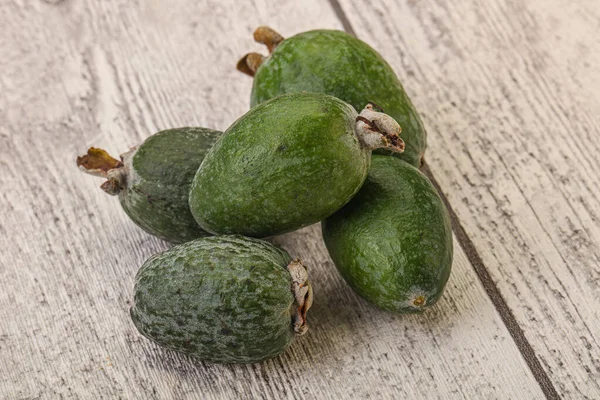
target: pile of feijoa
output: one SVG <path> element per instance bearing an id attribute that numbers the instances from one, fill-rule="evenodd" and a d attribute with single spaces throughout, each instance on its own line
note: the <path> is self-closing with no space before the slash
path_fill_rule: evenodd
<path id="1" fill-rule="evenodd" d="M 101 189 L 118 197 L 125 212 L 141 229 L 177 245 L 148 259 L 137 273 L 131 319 L 141 334 L 167 348 L 190 354 L 211 362 L 234 363 L 258 362 L 281 354 L 296 336 L 307 332 L 306 315 L 314 299 L 306 268 L 287 252 L 262 239 L 321 221 L 323 237 L 330 255 L 342 276 L 361 297 L 383 309 L 400 313 L 421 312 L 441 297 L 452 266 L 452 235 L 447 211 L 431 182 L 419 171 L 426 146 L 426 134 L 421 120 L 391 67 L 367 44 L 343 32 L 324 30 L 310 31 L 285 39 L 268 27 L 260 27 L 253 36 L 268 47 L 269 57 L 252 52 L 238 61 L 237 69 L 254 77 L 250 110 L 222 133 L 204 128 L 178 128 L 158 132 L 117 159 L 94 147 L 76 161 L 81 170 L 107 178 Z"/>

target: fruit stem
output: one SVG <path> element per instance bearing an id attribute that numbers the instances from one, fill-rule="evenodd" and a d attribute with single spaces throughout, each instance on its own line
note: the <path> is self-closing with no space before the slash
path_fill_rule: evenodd
<path id="1" fill-rule="evenodd" d="M 401 132 L 401 127 L 393 118 L 386 114 L 374 110 L 374 105 L 369 102 L 356 118 L 356 133 L 363 147 L 374 150 L 380 148 L 386 149 L 396 153 L 401 153 L 404 151 L 405 143 L 399 136 Z"/>
<path id="2" fill-rule="evenodd" d="M 295 300 L 294 303 L 296 311 L 292 318 L 294 332 L 299 335 L 305 334 L 308 329 L 306 317 L 307 313 L 313 302 L 313 294 L 312 287 L 308 279 L 308 274 L 306 268 L 299 259 L 291 261 L 287 268 L 292 278 L 291 290 Z"/>
<path id="3" fill-rule="evenodd" d="M 108 180 L 100 186 L 102 190 L 111 195 L 116 195 L 125 188 L 126 176 L 123 162 L 116 159 L 109 155 L 105 150 L 97 148 L 90 147 L 86 155 L 77 157 L 77 165 L 82 171 L 92 175 L 106 178 Z"/>
<path id="4" fill-rule="evenodd" d="M 255 30 L 253 35 L 256 42 L 266 45 L 270 55 L 273 51 L 284 39 L 280 34 L 271 28 L 266 26 L 260 26 Z"/>
<path id="5" fill-rule="evenodd" d="M 236 66 L 237 70 L 250 76 L 253 78 L 257 70 L 266 58 L 262 54 L 252 52 L 247 54 L 241 58 L 238 62 Z"/>

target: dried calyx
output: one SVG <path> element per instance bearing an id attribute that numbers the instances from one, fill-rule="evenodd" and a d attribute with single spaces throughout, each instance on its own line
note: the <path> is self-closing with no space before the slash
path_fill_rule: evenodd
<path id="1" fill-rule="evenodd" d="M 266 45 L 270 55 L 273 51 L 284 39 L 280 34 L 271 28 L 266 26 L 259 26 L 254 32 L 253 36 L 255 41 L 262 44 Z"/>
<path id="2" fill-rule="evenodd" d="M 306 269 L 299 259 L 298 259 L 291 262 L 287 267 L 292 279 L 291 288 L 294 299 L 294 303 L 295 309 L 292 316 L 292 320 L 294 332 L 299 335 L 303 335 L 308 329 L 306 317 L 308 311 L 312 304 L 313 298 L 312 288 L 308 279 L 308 274 Z"/>
<path id="3" fill-rule="evenodd" d="M 271 28 L 265 26 L 261 26 L 254 31 L 254 40 L 259 43 L 266 45 L 270 55 L 273 51 L 284 39 L 280 34 Z M 241 72 L 253 77 L 260 66 L 264 61 L 266 57 L 258 53 L 253 52 L 247 54 L 238 61 L 236 68 Z"/>
<path id="4" fill-rule="evenodd" d="M 260 66 L 266 57 L 258 53 L 251 52 L 247 54 L 238 61 L 236 67 L 239 71 L 244 73 L 250 76 L 254 76 L 257 70 Z"/>
<path id="5" fill-rule="evenodd" d="M 105 150 L 97 148 L 91 147 L 86 154 L 77 158 L 77 165 L 82 171 L 95 176 L 105 177 L 108 180 L 101 185 L 102 190 L 111 195 L 117 195 L 125 188 L 126 180 L 126 175 L 124 163 L 116 159 L 109 155 Z"/>
<path id="6" fill-rule="evenodd" d="M 369 102 L 356 118 L 356 133 L 363 147 L 372 149 L 373 150 L 383 148 L 396 153 L 401 153 L 404 151 L 405 143 L 400 137 L 401 129 L 400 125 L 391 117 L 383 112 L 375 111 L 373 104 Z"/>

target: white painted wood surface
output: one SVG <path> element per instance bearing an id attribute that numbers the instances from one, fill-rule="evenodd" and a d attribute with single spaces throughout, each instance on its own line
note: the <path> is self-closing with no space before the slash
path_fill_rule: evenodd
<path id="1" fill-rule="evenodd" d="M 600 200 L 599 196 L 600 108 L 600 3 L 596 1 L 572 2 L 567 0 L 430 2 L 341 0 L 341 7 L 357 35 L 377 48 L 396 69 L 418 109 L 422 111 L 430 136 L 427 160 L 439 183 L 558 392 L 566 398 L 600 399 Z"/>
<path id="2" fill-rule="evenodd" d="M 148 256 L 166 248 L 166 244 L 141 232 L 125 217 L 116 200 L 101 193 L 98 181 L 77 171 L 73 159 L 92 144 L 118 154 L 159 129 L 193 124 L 224 129 L 247 109 L 251 81 L 233 69 L 240 54 L 261 48 L 252 41 L 252 30 L 265 23 L 288 35 L 314 28 L 343 28 L 331 5 L 322 1 L 293 2 L 180 1 L 176 3 L 155 1 L 32 1 L 8 0 L 0 4 L 0 186 L 0 377 L 0 399 L 98 398 L 179 399 L 274 398 L 544 398 L 541 389 L 457 242 L 453 275 L 443 300 L 426 315 L 401 317 L 379 311 L 358 298 L 340 278 L 326 253 L 316 225 L 274 240 L 310 265 L 317 299 L 309 317 L 311 330 L 280 358 L 258 365 L 234 366 L 209 365 L 161 349 L 138 335 L 128 317 L 134 273 Z M 400 25 L 397 5 L 388 5 L 390 12 L 372 14 L 353 3 L 341 2 L 358 35 L 389 56 L 426 119 L 432 140 L 428 159 L 435 174 L 502 289 L 561 394 L 575 398 L 583 393 L 594 399 L 594 384 L 584 380 L 585 357 L 597 359 L 597 330 L 586 334 L 583 323 L 596 328 L 598 313 L 583 300 L 597 300 L 597 285 L 566 276 L 566 285 L 584 284 L 576 293 L 549 290 L 566 275 L 558 271 L 561 254 L 580 275 L 597 273 L 596 223 L 581 225 L 580 234 L 565 245 L 560 232 L 584 218 L 577 207 L 570 215 L 561 203 L 568 200 L 594 211 L 594 196 L 575 202 L 598 178 L 573 164 L 573 153 L 540 140 L 542 134 L 557 135 L 562 129 L 550 126 L 551 116 L 544 120 L 545 131 L 532 131 L 533 111 L 518 113 L 520 124 L 506 119 L 510 104 L 523 108 L 524 96 L 489 104 L 474 95 L 486 85 L 477 74 L 465 86 L 474 92 L 468 108 L 444 107 L 448 92 L 462 97 L 461 80 L 442 79 L 448 64 L 460 69 L 449 59 L 447 36 L 421 33 L 447 24 L 413 16 L 401 39 L 411 42 L 410 52 L 400 40 L 383 41 L 364 27 L 371 17 L 372 32 Z M 464 154 L 487 143 L 477 130 L 490 124 L 481 114 L 504 126 L 502 133 L 520 140 L 538 157 L 529 162 L 521 152 L 501 147 L 475 168 Z M 527 169 L 507 183 L 502 172 L 535 161 L 538 173 L 571 178 L 558 195 L 540 179 L 525 181 Z M 575 119 L 582 136 L 560 138 L 578 144 L 580 153 L 591 166 L 597 125 L 591 117 Z M 531 197 L 538 193 L 552 200 L 543 222 L 548 235 L 539 237 L 522 204 L 545 205 Z M 589 72 L 589 85 L 576 94 L 572 83 L 562 104 L 575 115 L 596 81 Z M 582 20 L 578 33 L 583 38 L 594 22 L 592 7 L 587 14 L 565 13 L 559 20 Z M 430 2 L 412 2 L 399 6 L 430 16 Z M 562 59 L 547 70 L 565 73 L 583 71 Z M 467 47 L 480 38 L 451 26 L 463 35 L 457 45 Z M 436 67 L 432 76 L 423 71 L 406 74 L 417 62 Z M 498 192 L 505 205 L 499 210 L 487 199 Z M 529 126 L 519 138 L 510 126 Z M 583 114 L 597 115 L 597 101 Z M 537 93 L 536 86 L 522 88 L 530 97 Z M 498 49 L 498 55 L 513 55 L 508 47 Z M 532 271 L 531 260 L 547 263 Z M 504 31 L 492 21 L 489 28 L 500 34 Z M 515 191 L 518 182 L 525 182 L 526 191 Z M 565 153 L 564 164 L 550 162 Z M 489 65 L 483 51 L 478 65 Z M 589 363 L 594 378 L 598 364 Z M 589 350 L 578 344 L 590 339 Z M 571 320 L 578 330 L 566 330 Z M 573 61 L 577 54 L 564 49 Z M 497 131 L 487 141 L 502 137 Z M 546 105 L 535 103 L 542 114 Z M 576 303 L 579 315 L 568 306 Z M 454 149 L 449 158 L 443 148 Z M 543 48 L 556 56 L 559 50 Z M 533 277 L 537 284 L 525 285 Z"/>

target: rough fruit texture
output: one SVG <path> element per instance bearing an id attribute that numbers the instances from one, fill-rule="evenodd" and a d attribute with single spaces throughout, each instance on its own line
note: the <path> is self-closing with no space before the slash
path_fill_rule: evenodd
<path id="1" fill-rule="evenodd" d="M 350 104 L 359 111 L 369 102 L 374 102 L 399 123 L 402 128 L 402 137 L 406 144 L 405 152 L 396 155 L 415 166 L 420 166 L 426 146 L 426 133 L 423 123 L 393 70 L 381 56 L 367 44 L 341 31 L 325 30 L 316 30 L 299 34 L 284 40 L 277 45 L 269 57 L 261 61 L 255 72 L 250 105 L 254 106 L 281 94 L 294 93 L 303 91 L 325 93 L 339 98 Z"/>
<path id="2" fill-rule="evenodd" d="M 193 178 L 204 157 L 220 135 L 220 132 L 204 128 L 188 127 L 161 131 L 149 137 L 141 145 L 122 155 L 121 162 L 111 157 L 102 149 L 90 148 L 87 154 L 77 159 L 78 166 L 85 172 L 107 178 L 106 182 L 100 187 L 106 192 L 112 195 L 118 195 L 121 205 L 132 221 L 147 232 L 171 242 L 180 243 L 209 235 L 197 225 L 189 209 L 188 202 L 189 189 Z"/>
<path id="3" fill-rule="evenodd" d="M 131 154 L 126 156 L 125 160 L 129 159 L 129 171 L 127 190 L 121 192 L 119 198 L 124 210 L 136 224 L 148 232 L 171 242 L 182 243 L 209 234 L 198 226 L 190 212 L 188 204 L 189 189 L 194 176 L 205 156 L 219 136 L 220 132 L 204 128 L 180 128 L 160 132 L 150 137 Z"/>
<path id="4" fill-rule="evenodd" d="M 272 99 L 252 109 L 238 120 L 224 133 L 205 158 L 192 184 L 189 203 L 192 213 L 202 228 L 210 232 L 223 234 L 236 233 L 256 237 L 264 237 L 294 230 L 319 221 L 335 212 L 353 197 L 364 182 L 370 162 L 371 149 L 359 141 L 358 129 L 366 128 L 364 123 L 357 120 L 358 114 L 351 106 L 334 97 L 321 94 L 296 93 Z M 383 142 L 387 140 L 383 134 L 377 134 Z"/>
<path id="5" fill-rule="evenodd" d="M 294 323 L 297 319 L 298 307 L 293 292 L 293 278 L 287 266 L 295 263 L 286 252 L 264 241 L 235 236 L 201 238 L 172 248 L 149 259 L 142 267 L 136 276 L 134 305 L 131 309 L 131 316 L 135 325 L 141 334 L 167 348 L 195 356 L 203 360 L 218 363 L 245 363 L 258 362 L 275 356 L 283 352 L 295 336 Z M 305 288 L 310 287 L 307 280 L 300 285 Z"/>
<path id="6" fill-rule="evenodd" d="M 450 274 L 453 254 L 452 232 L 448 213 L 435 189 L 427 178 L 414 167 L 394 157 L 374 155 L 367 180 L 357 195 L 342 209 L 322 222 L 323 237 L 330 255 L 341 274 L 356 292 L 367 300 L 383 309 L 404 313 L 418 312 L 435 303 L 441 296 Z"/>

